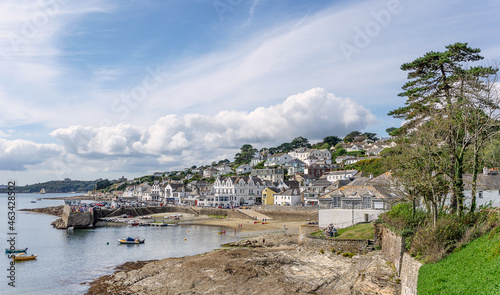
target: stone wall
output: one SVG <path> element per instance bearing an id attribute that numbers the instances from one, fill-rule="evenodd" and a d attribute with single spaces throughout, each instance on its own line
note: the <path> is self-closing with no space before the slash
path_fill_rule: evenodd
<path id="1" fill-rule="evenodd" d="M 378 239 L 377 244 L 381 245 L 382 251 L 390 262 L 392 262 L 401 281 L 401 295 L 417 295 L 417 290 L 418 276 L 419 270 L 422 264 L 407 253 L 405 253 L 405 242 L 402 237 L 394 233 L 389 229 L 379 225 L 375 226 L 375 235 Z"/>
<path id="2" fill-rule="evenodd" d="M 392 232 L 390 229 L 383 227 L 381 230 L 382 239 L 381 240 L 381 248 L 386 257 L 395 267 L 398 275 L 400 274 L 401 270 L 402 260 L 405 249 L 405 245 L 404 241 L 402 237 Z"/>
<path id="3" fill-rule="evenodd" d="M 62 217 L 62 220 L 65 228 L 73 227 L 76 228 L 85 228 L 92 227 L 94 223 L 93 222 L 93 213 L 91 212 L 71 212 L 71 207 L 68 205 L 64 205 Z"/>
<path id="4" fill-rule="evenodd" d="M 300 206 L 284 206 L 271 205 L 267 206 L 255 206 L 251 208 L 258 212 L 266 215 L 274 219 L 281 220 L 305 220 L 318 221 L 318 207 Z"/>
<path id="5" fill-rule="evenodd" d="M 417 287 L 419 270 L 422 265 L 419 261 L 410 256 L 408 253 L 404 253 L 402 261 L 401 272 L 400 276 L 401 282 L 401 295 L 417 295 Z"/>
<path id="6" fill-rule="evenodd" d="M 303 245 L 307 243 L 308 235 L 310 235 L 312 233 L 319 231 L 320 229 L 318 225 L 301 225 L 299 229 L 299 232 L 298 245 Z"/>

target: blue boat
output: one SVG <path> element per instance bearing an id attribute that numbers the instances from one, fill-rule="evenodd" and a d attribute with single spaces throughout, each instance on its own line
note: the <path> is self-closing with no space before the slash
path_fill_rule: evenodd
<path id="1" fill-rule="evenodd" d="M 21 249 L 12 249 L 14 250 L 8 249 L 6 247 L 5 252 L 6 254 L 15 253 L 26 253 L 28 249 L 29 248 Z"/>
<path id="2" fill-rule="evenodd" d="M 120 244 L 143 244 L 145 241 L 145 239 L 133 238 L 128 237 L 128 238 L 119 239 Z"/>

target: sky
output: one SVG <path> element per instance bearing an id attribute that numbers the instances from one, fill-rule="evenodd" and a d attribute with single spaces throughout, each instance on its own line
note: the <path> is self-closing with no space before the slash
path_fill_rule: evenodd
<path id="1" fill-rule="evenodd" d="M 243 144 L 250 144 L 257 148 L 277 146 L 301 135 L 314 143 L 330 135 L 342 137 L 354 130 L 375 133 L 380 137 L 387 137 L 386 128 L 401 126 L 400 120 L 387 116 L 388 112 L 404 105 L 405 99 L 397 96 L 408 77 L 399 67 L 431 51 L 444 51 L 446 46 L 461 41 L 481 50 L 486 62 L 498 59 L 500 44 L 500 2 L 495 0 L 474 1 L 386 0 L 349 1 L 239 0 L 128 0 L 91 0 L 87 1 L 47 0 L 39 1 L 1 0 L 0 9 L 0 184 L 14 179 L 21 185 L 68 178 L 79 180 L 131 178 L 159 171 L 170 171 L 226 159 L 232 160 Z"/>

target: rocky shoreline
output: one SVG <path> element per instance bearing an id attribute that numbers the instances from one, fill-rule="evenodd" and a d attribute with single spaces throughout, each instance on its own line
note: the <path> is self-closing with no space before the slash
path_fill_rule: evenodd
<path id="1" fill-rule="evenodd" d="M 229 244 L 224 248 L 201 255 L 165 259 L 152 262 L 139 262 L 123 267 L 118 268 L 114 274 L 101 277 L 90 284 L 88 295 L 101 294 L 243 294 L 357 294 L 399 294 L 399 286 L 395 279 L 395 272 L 379 250 L 365 255 L 356 255 L 351 258 L 333 253 L 308 250 L 297 245 L 297 235 L 293 234 L 266 235 Z"/>
<path id="2" fill-rule="evenodd" d="M 43 208 L 23 209 L 18 210 L 21 211 L 26 211 L 39 213 L 57 216 L 60 217 L 62 216 L 63 209 L 64 205 L 60 205 L 60 206 L 47 207 Z"/>

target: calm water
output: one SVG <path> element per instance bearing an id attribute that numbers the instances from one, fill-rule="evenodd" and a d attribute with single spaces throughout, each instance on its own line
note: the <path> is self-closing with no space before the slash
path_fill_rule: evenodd
<path id="1" fill-rule="evenodd" d="M 0 194 L 0 230 L 1 242 L 0 275 L 1 279 L 0 294 L 81 294 L 86 292 L 88 286 L 80 283 L 91 281 L 99 276 L 112 273 L 114 267 L 129 261 L 158 259 L 199 254 L 219 248 L 221 244 L 236 240 L 235 234 L 217 235 L 218 228 L 192 225 L 165 227 L 108 227 L 84 230 L 75 230 L 71 232 L 53 229 L 50 223 L 58 217 L 28 212 L 16 211 L 16 227 L 17 237 L 16 248 L 23 248 L 28 247 L 28 254 L 39 254 L 37 260 L 20 262 L 15 265 L 16 277 L 15 288 L 8 286 L 8 270 L 10 261 L 3 250 L 9 246 L 7 242 L 8 223 L 7 216 L 7 194 Z M 65 197 L 73 194 L 17 194 L 16 209 L 55 206 L 64 204 L 62 200 L 45 200 L 29 203 L 39 197 Z M 117 240 L 126 236 L 146 238 L 145 244 L 139 245 L 120 245 Z"/>

